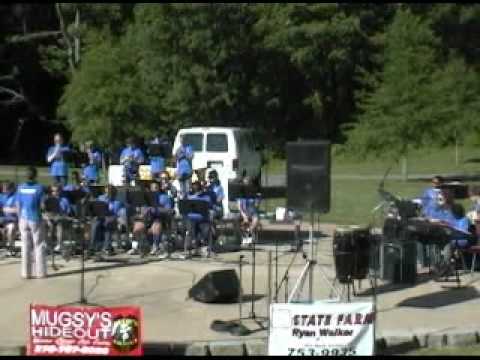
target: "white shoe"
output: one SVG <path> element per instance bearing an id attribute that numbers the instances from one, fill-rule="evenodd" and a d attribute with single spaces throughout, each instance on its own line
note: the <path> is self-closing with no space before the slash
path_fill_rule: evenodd
<path id="1" fill-rule="evenodd" d="M 54 249 L 55 252 L 58 253 L 61 251 L 61 246 L 60 245 L 56 245 Z"/>
<path id="2" fill-rule="evenodd" d="M 158 257 L 159 260 L 164 260 L 170 257 L 169 256 L 167 253 L 161 253 Z"/>
<path id="3" fill-rule="evenodd" d="M 157 255 L 158 251 L 158 247 L 154 245 L 153 245 L 152 249 L 150 253 L 151 256 Z"/>
<path id="4" fill-rule="evenodd" d="M 248 245 L 252 244 L 253 239 L 251 238 L 253 237 L 245 237 L 244 239 L 243 237 L 242 244 L 244 245 Z"/>
<path id="5" fill-rule="evenodd" d="M 129 255 L 138 255 L 138 250 L 136 249 L 132 249 L 134 248 L 130 249 L 127 253 Z"/>

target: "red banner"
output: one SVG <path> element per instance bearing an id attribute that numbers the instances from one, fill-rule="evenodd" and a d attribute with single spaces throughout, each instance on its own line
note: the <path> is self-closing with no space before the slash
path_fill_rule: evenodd
<path id="1" fill-rule="evenodd" d="M 27 351 L 28 355 L 33 356 L 143 356 L 142 335 L 142 318 L 140 309 L 136 307 L 56 307 L 40 305 L 30 305 L 30 338 Z"/>

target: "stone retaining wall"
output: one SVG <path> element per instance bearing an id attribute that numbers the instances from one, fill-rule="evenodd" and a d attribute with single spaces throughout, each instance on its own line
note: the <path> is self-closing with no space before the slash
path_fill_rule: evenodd
<path id="1" fill-rule="evenodd" d="M 146 343 L 144 346 L 145 355 L 156 355 L 219 356 L 259 356 L 267 354 L 267 338 L 262 339 L 241 341 L 222 341 L 190 343 Z M 417 349 L 424 348 L 458 347 L 469 346 L 480 344 L 480 331 L 467 331 L 463 332 L 453 332 L 442 334 L 421 334 L 409 336 L 400 336 L 381 338 L 376 341 L 378 354 L 400 354 Z M 25 346 L 0 346 L 0 356 L 14 356 L 25 355 Z"/>

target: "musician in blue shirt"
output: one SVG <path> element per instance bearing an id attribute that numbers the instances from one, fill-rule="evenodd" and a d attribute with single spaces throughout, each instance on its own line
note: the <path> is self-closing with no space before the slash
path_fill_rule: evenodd
<path id="1" fill-rule="evenodd" d="M 135 140 L 131 137 L 126 140 L 126 148 L 123 149 L 120 156 L 120 164 L 125 166 L 126 174 L 126 179 L 128 183 L 135 179 L 136 175 L 137 175 L 139 166 L 144 163 L 145 159 L 142 151 L 139 147 L 135 145 Z"/>
<path id="2" fill-rule="evenodd" d="M 176 174 L 179 181 L 180 187 L 180 199 L 185 198 L 189 192 L 191 180 L 193 174 L 193 170 L 192 163 L 194 154 L 193 149 L 191 145 L 187 144 L 185 137 L 181 137 L 181 146 L 177 150 L 175 155 L 176 161 Z"/>
<path id="3" fill-rule="evenodd" d="M 103 251 L 109 256 L 114 255 L 112 244 L 112 238 L 113 232 L 121 226 L 125 226 L 127 221 L 125 204 L 116 199 L 117 191 L 115 187 L 108 184 L 105 188 L 105 194 L 98 197 L 97 200 L 108 204 L 108 215 L 104 218 L 95 218 L 92 225 L 93 250 L 98 253 L 103 247 Z"/>
<path id="4" fill-rule="evenodd" d="M 146 237 L 151 235 L 152 245 L 150 255 L 159 255 L 159 258 L 164 259 L 168 257 L 167 250 L 168 250 L 167 245 L 162 236 L 163 230 L 170 226 L 171 219 L 174 214 L 172 205 L 173 199 L 169 196 L 166 183 L 160 184 L 156 182 L 153 182 L 150 187 L 150 192 L 155 195 L 156 206 L 145 206 L 142 210 L 142 216 L 136 219 L 133 232 L 136 239 L 142 236 Z M 138 254 L 138 240 L 137 243 L 128 254 Z"/>
<path id="5" fill-rule="evenodd" d="M 44 191 L 42 186 L 36 182 L 37 174 L 37 169 L 30 166 L 27 170 L 27 182 L 18 186 L 17 191 L 17 201 L 16 205 L 18 210 L 20 235 L 21 233 L 22 249 L 21 253 L 22 259 L 21 275 L 25 279 L 32 279 L 32 272 L 35 273 L 34 277 L 39 278 L 45 278 L 47 275 L 47 268 L 45 252 L 46 245 L 41 232 L 41 202 L 43 197 Z M 32 264 L 32 257 L 34 260 Z"/>
<path id="6" fill-rule="evenodd" d="M 195 249 L 195 256 L 200 255 L 200 247 L 206 244 L 208 255 L 212 252 L 211 245 L 208 241 L 211 224 L 211 220 L 209 212 L 205 217 L 205 214 L 193 213 L 187 213 L 185 220 L 187 225 L 187 230 L 190 236 L 190 241 L 193 240 Z M 187 195 L 187 200 L 198 200 L 207 202 L 209 209 L 212 207 L 211 197 L 203 191 L 200 182 L 196 181 L 192 184 L 192 189 L 191 193 Z"/>
<path id="7" fill-rule="evenodd" d="M 214 212 L 214 216 L 217 220 L 223 218 L 224 211 L 223 210 L 223 203 L 225 196 L 223 186 L 222 186 L 218 177 L 218 172 L 215 170 L 211 170 L 208 176 L 208 180 L 207 191 L 214 194 L 214 203 L 213 208 Z"/>
<path id="8" fill-rule="evenodd" d="M 246 194 L 242 195 L 237 201 L 238 206 L 240 214 L 241 228 L 244 228 L 247 234 L 246 238 L 243 241 L 244 244 L 251 244 L 253 240 L 253 234 L 258 226 L 259 219 L 258 208 L 261 200 L 259 196 L 247 193 L 252 189 L 253 183 L 252 179 L 249 177 L 245 177 L 243 180 L 243 184 Z"/>
<path id="9" fill-rule="evenodd" d="M 150 154 L 149 153 L 152 178 L 156 180 L 165 169 L 165 159 L 163 156 Z M 166 144 L 166 140 L 159 136 L 157 136 L 149 142 L 152 145 L 164 145 Z"/>
<path id="10" fill-rule="evenodd" d="M 54 135 L 54 146 L 52 146 L 48 149 L 47 158 L 47 163 L 51 164 L 50 169 L 50 175 L 54 178 L 55 182 L 64 185 L 67 183 L 68 175 L 68 165 L 65 159 L 65 155 L 72 151 L 69 147 L 64 144 L 64 140 L 61 134 L 58 133 Z"/>
<path id="11" fill-rule="evenodd" d="M 426 189 L 423 193 L 421 198 L 422 204 L 422 211 L 424 215 L 433 209 L 431 208 L 436 206 L 437 198 L 441 192 L 440 186 L 442 185 L 444 181 L 442 177 L 436 175 L 432 180 L 432 186 Z"/>
<path id="12" fill-rule="evenodd" d="M 80 217 L 80 212 L 81 206 L 86 200 L 90 194 L 90 189 L 88 185 L 85 180 L 82 180 L 78 171 L 72 171 L 72 182 L 66 185 L 62 189 L 62 195 L 68 199 L 69 199 L 73 214 Z M 71 193 L 75 192 L 79 191 L 83 193 L 82 199 L 74 203 L 72 199 Z"/>
<path id="13" fill-rule="evenodd" d="M 9 249 L 13 249 L 15 244 L 15 234 L 17 230 L 17 226 L 18 220 L 16 203 L 17 199 L 16 192 L 16 187 L 14 183 L 10 182 L 5 182 L 2 186 L 2 194 L 0 194 L 0 208 L 1 212 L 0 221 L 0 226 L 2 226 L 2 232 L 4 237 L 7 241 L 7 246 Z"/>
<path id="14" fill-rule="evenodd" d="M 450 259 L 452 256 L 452 252 L 458 249 L 466 249 L 471 246 L 471 242 L 474 236 L 470 232 L 470 228 L 471 224 L 469 220 L 465 215 L 465 211 L 463 207 L 459 204 L 455 204 L 452 208 L 452 217 L 447 220 L 447 225 L 452 229 L 456 230 L 454 234 L 451 238 L 449 244 L 445 246 L 444 251 L 446 259 Z"/>
<path id="15" fill-rule="evenodd" d="M 83 177 L 87 183 L 92 185 L 97 183 L 99 179 L 99 171 L 102 165 L 102 154 L 99 149 L 94 146 L 93 142 L 86 142 L 86 152 L 88 156 L 88 163 L 83 169 Z"/>
<path id="16" fill-rule="evenodd" d="M 73 215 L 73 210 L 67 198 L 62 195 L 62 187 L 59 185 L 53 185 L 50 190 L 50 194 L 45 198 L 43 204 L 45 212 L 44 214 L 44 218 L 46 225 L 48 238 L 51 242 L 50 245 L 54 252 L 58 252 L 62 251 L 65 238 L 63 237 L 70 222 L 68 218 Z M 48 208 L 48 201 L 57 202 L 59 207 L 60 208 L 52 210 Z M 54 233 L 56 236 L 56 245 L 53 244 Z M 59 213 L 55 211 L 59 209 Z M 53 201 L 48 199 L 54 199 Z"/>

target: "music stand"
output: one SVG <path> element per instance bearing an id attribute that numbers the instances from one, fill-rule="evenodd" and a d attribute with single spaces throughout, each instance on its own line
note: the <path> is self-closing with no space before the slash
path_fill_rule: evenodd
<path id="1" fill-rule="evenodd" d="M 89 201 L 85 206 L 85 210 L 84 212 L 85 216 L 82 220 L 82 222 L 86 222 L 86 217 L 91 217 L 104 218 L 109 214 L 108 204 L 102 201 Z M 85 293 L 85 249 L 85 236 L 82 236 L 82 248 L 81 266 L 80 293 L 80 301 L 62 305 L 65 306 L 79 304 L 86 306 L 99 306 L 98 304 L 90 303 L 88 302 L 87 297 Z"/>
<path id="2" fill-rule="evenodd" d="M 87 153 L 83 152 L 80 152 L 76 154 L 76 160 L 77 164 L 84 165 L 88 165 L 89 163 L 89 157 Z"/>
<path id="3" fill-rule="evenodd" d="M 89 185 L 90 194 L 91 194 L 93 198 L 98 198 L 99 196 L 104 194 L 104 186 L 100 185 Z"/>
<path id="4" fill-rule="evenodd" d="M 60 214 L 61 210 L 60 206 L 60 202 L 58 198 L 51 197 L 47 197 L 45 200 L 44 205 L 45 203 L 45 211 L 48 213 L 56 214 L 56 215 Z"/>
<path id="5" fill-rule="evenodd" d="M 60 205 L 59 199 L 50 196 L 45 199 L 44 204 L 45 208 L 45 212 L 55 215 L 60 215 L 61 210 Z M 55 248 L 54 248 L 52 239 L 50 239 L 50 249 L 52 256 L 52 267 L 54 271 L 58 271 L 58 269 L 55 264 Z M 56 240 L 59 241 L 59 239 Z"/>
<path id="6" fill-rule="evenodd" d="M 183 218 L 188 218 L 188 214 L 197 214 L 201 215 L 205 219 L 209 219 L 210 214 L 209 213 L 209 202 L 202 200 L 190 200 L 186 199 L 184 200 L 179 200 L 179 211 Z M 184 245 L 184 255 L 185 259 L 190 257 L 190 251 L 187 247 L 187 240 L 185 236 Z M 208 248 L 209 253 L 211 249 L 210 233 L 209 233 Z M 190 234 L 191 237 L 194 234 Z M 196 240 L 195 238 L 191 240 Z"/>
<path id="7" fill-rule="evenodd" d="M 145 198 L 146 204 L 150 207 L 157 207 L 159 206 L 158 202 L 158 198 L 155 193 L 151 192 L 146 192 L 145 194 Z"/>
<path id="8" fill-rule="evenodd" d="M 245 198 L 257 198 L 261 197 L 258 186 L 253 184 L 247 185 L 240 183 L 234 183 L 232 187 L 229 183 L 229 201 L 234 200 Z M 258 240 L 258 230 L 256 230 L 254 235 L 254 239 L 252 242 L 252 290 L 251 307 L 251 311 L 248 317 L 243 319 L 251 319 L 255 321 L 258 325 L 264 328 L 263 324 L 259 322 L 260 317 L 257 316 L 255 312 L 255 290 L 256 268 L 256 244 Z M 230 199 L 230 194 L 232 195 Z"/>

